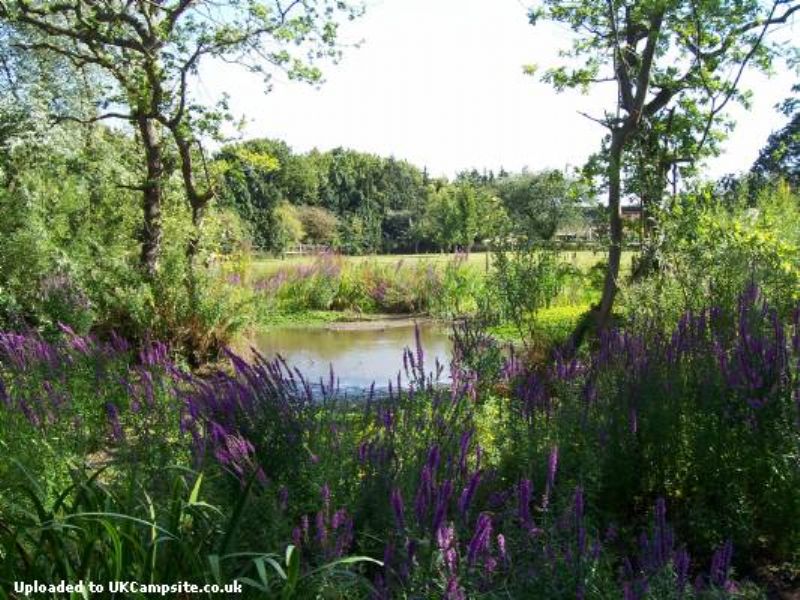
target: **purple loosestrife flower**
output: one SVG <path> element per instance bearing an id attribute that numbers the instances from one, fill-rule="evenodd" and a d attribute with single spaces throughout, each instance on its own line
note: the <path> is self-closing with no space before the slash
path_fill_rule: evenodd
<path id="1" fill-rule="evenodd" d="M 343 508 L 341 508 L 336 511 L 331 519 L 331 529 L 336 530 L 340 528 L 346 521 L 348 516 L 347 511 Z"/>
<path id="2" fill-rule="evenodd" d="M 319 510 L 315 516 L 316 536 L 316 540 L 322 548 L 326 547 L 328 538 L 328 532 L 324 510 Z"/>
<path id="3" fill-rule="evenodd" d="M 334 557 L 338 558 L 343 556 L 351 546 L 354 535 L 354 525 L 353 520 L 348 514 L 345 509 L 339 509 L 334 516 L 334 527 L 337 531 L 334 552 Z M 338 515 L 338 521 L 336 520 Z"/>
<path id="4" fill-rule="evenodd" d="M 119 419 L 119 412 L 115 404 L 108 402 L 106 405 L 106 411 L 109 424 L 111 427 L 112 435 L 116 441 L 120 441 L 123 439 L 124 435 Z"/>
<path id="5" fill-rule="evenodd" d="M 432 503 L 433 489 L 433 480 L 430 467 L 426 464 L 422 470 L 420 480 L 415 499 L 415 515 L 419 524 L 423 523 L 428 510 Z"/>
<path id="6" fill-rule="evenodd" d="M 429 450 L 427 460 L 427 465 L 430 469 L 431 477 L 435 478 L 438 467 L 440 463 L 441 456 L 439 446 L 434 444 Z"/>
<path id="7" fill-rule="evenodd" d="M 521 479 L 517 486 L 518 506 L 518 518 L 522 527 L 529 532 L 533 530 L 533 521 L 531 516 L 530 505 L 532 494 L 532 482 L 528 479 Z"/>
<path id="8" fill-rule="evenodd" d="M 259 474 L 259 468 L 253 460 L 255 452 L 253 445 L 239 434 L 225 434 L 223 441 L 215 448 L 215 455 L 220 464 L 230 469 L 240 480 L 243 484 L 247 476 L 249 471 L 256 473 L 261 480 L 263 473 Z"/>
<path id="9" fill-rule="evenodd" d="M 458 563 L 458 546 L 456 538 L 455 530 L 452 524 L 442 525 L 436 532 L 436 542 L 443 559 L 444 565 L 448 573 L 453 574 L 457 573 Z"/>
<path id="10" fill-rule="evenodd" d="M 484 561 L 484 573 L 487 577 L 491 577 L 497 569 L 498 561 L 492 556 L 487 556 Z"/>
<path id="11" fill-rule="evenodd" d="M 447 600 L 466 600 L 466 597 L 463 591 L 458 582 L 457 578 L 454 574 L 448 580 L 447 586 L 445 590 L 444 599 Z"/>
<path id="12" fill-rule="evenodd" d="M 477 561 L 483 554 L 488 552 L 490 548 L 492 529 L 491 517 L 486 513 L 481 513 L 476 523 L 473 536 L 469 543 L 467 553 L 467 561 L 469 566 L 475 565 Z"/>
<path id="13" fill-rule="evenodd" d="M 399 531 L 405 530 L 404 502 L 399 488 L 393 488 L 391 495 L 391 504 L 394 515 L 396 525 Z"/>
<path id="14" fill-rule="evenodd" d="M 554 485 L 558 464 L 559 450 L 557 445 L 553 446 L 549 455 L 545 492 L 543 500 L 543 508 L 547 508 L 552 492 Z"/>
<path id="15" fill-rule="evenodd" d="M 496 539 L 500 558 L 504 563 L 508 562 L 509 558 L 507 550 L 507 546 L 505 537 L 502 533 L 498 534 Z"/>
<path id="16" fill-rule="evenodd" d="M 418 323 L 415 323 L 415 339 L 416 349 L 417 367 L 419 375 L 421 380 L 424 380 L 425 376 L 424 365 L 424 353 L 421 341 L 421 337 L 420 330 Z"/>
<path id="17" fill-rule="evenodd" d="M 690 559 L 689 555 L 685 549 L 681 549 L 674 555 L 673 564 L 676 576 L 676 587 L 679 597 L 682 597 L 686 587 L 688 579 L 690 564 Z"/>
<path id="18" fill-rule="evenodd" d="M 294 546 L 299 549 L 301 547 L 302 537 L 302 530 L 298 527 L 294 527 L 292 531 L 292 541 Z"/>
<path id="19" fill-rule="evenodd" d="M 458 502 L 458 508 L 459 512 L 464 519 L 466 516 L 473 498 L 480 482 L 481 476 L 480 471 L 475 471 L 470 478 L 467 484 L 463 489 Z"/>
<path id="20" fill-rule="evenodd" d="M 729 584 L 728 575 L 733 552 L 733 544 L 729 539 L 724 545 L 716 550 L 712 558 L 712 562 L 710 572 L 710 581 L 713 586 L 720 588 L 726 588 Z"/>
<path id="21" fill-rule="evenodd" d="M 448 510 L 448 506 L 452 492 L 452 480 L 447 480 L 439 486 L 436 495 L 436 502 L 432 527 L 432 531 L 437 531 L 446 518 Z"/>
<path id="22" fill-rule="evenodd" d="M 467 461 L 469 448 L 471 439 L 474 433 L 474 429 L 470 428 L 463 432 L 460 437 L 459 448 L 459 468 L 462 476 L 465 476 L 467 471 Z"/>

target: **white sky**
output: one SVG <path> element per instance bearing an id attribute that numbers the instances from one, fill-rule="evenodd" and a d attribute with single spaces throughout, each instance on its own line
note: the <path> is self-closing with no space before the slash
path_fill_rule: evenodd
<path id="1" fill-rule="evenodd" d="M 282 138 L 300 153 L 316 147 L 323 150 L 340 146 L 406 159 L 436 175 L 450 176 L 465 168 L 518 170 L 580 166 L 588 155 L 598 149 L 605 130 L 578 114 L 579 110 L 595 114 L 613 98 L 613 89 L 583 97 L 577 93 L 556 94 L 548 85 L 522 73 L 522 64 L 536 63 L 543 70 L 557 63 L 557 51 L 568 46 L 565 30 L 551 24 L 528 25 L 524 0 L 369 0 L 366 16 L 341 28 L 342 39 L 347 42 L 364 41 L 360 48 L 346 50 L 341 64 L 325 68 L 326 82 L 319 89 L 275 76 L 273 91 L 264 96 L 262 80 L 228 65 L 207 65 L 200 75 L 200 95 L 210 100 L 226 90 L 234 114 L 247 117 L 245 136 Z M 752 111 L 733 110 L 738 126 L 725 145 L 725 154 L 710 163 L 707 175 L 712 177 L 749 168 L 768 135 L 786 122 L 773 106 L 788 96 L 797 77 L 782 65 L 771 79 L 755 73 L 745 74 L 743 85 L 754 90 Z M 798 23 L 784 27 L 779 36 L 798 39 Z"/>

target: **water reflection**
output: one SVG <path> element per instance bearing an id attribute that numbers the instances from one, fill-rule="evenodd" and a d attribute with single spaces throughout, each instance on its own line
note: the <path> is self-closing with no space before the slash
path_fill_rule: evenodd
<path id="1" fill-rule="evenodd" d="M 368 388 L 374 381 L 378 389 L 387 386 L 389 380 L 396 381 L 397 374 L 403 367 L 403 352 L 406 347 L 415 348 L 414 322 L 407 321 L 366 329 L 361 326 L 357 328 L 291 327 L 270 329 L 256 336 L 252 344 L 269 359 L 280 353 L 291 367 L 297 367 L 309 381 L 318 383 L 320 378 L 327 382 L 331 363 L 342 390 Z M 451 353 L 451 344 L 446 327 L 429 322 L 420 322 L 419 326 L 421 343 L 425 353 L 425 368 L 428 372 L 434 370 L 436 357 L 445 367 L 443 378 L 447 376 Z"/>

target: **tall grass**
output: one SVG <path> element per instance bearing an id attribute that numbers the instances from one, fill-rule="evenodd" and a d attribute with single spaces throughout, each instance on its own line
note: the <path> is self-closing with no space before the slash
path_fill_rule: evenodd
<path id="1" fill-rule="evenodd" d="M 264 307 L 269 311 L 287 313 L 311 310 L 333 310 L 369 313 L 410 314 L 425 313 L 439 315 L 474 311 L 483 285 L 481 269 L 468 262 L 466 255 L 458 255 L 443 264 L 416 261 L 407 264 L 402 258 L 393 263 L 382 261 L 350 261 L 341 256 L 333 254 L 322 254 L 312 262 L 284 267 L 255 282 L 255 286 Z"/>

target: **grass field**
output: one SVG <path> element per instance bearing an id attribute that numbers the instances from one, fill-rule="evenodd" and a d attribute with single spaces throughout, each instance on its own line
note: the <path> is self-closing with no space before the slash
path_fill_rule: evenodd
<path id="1" fill-rule="evenodd" d="M 437 264 L 442 264 L 454 258 L 454 254 L 439 253 L 433 254 L 366 255 L 346 257 L 346 260 L 356 263 L 363 262 L 371 262 L 395 264 L 401 261 L 405 264 L 412 265 L 419 262 Z M 255 280 L 271 275 L 280 269 L 288 266 L 308 264 L 314 261 L 316 257 L 311 255 L 282 258 L 277 258 L 266 256 L 259 256 L 254 259 L 251 269 L 251 276 Z M 566 251 L 562 253 L 563 258 L 583 270 L 587 270 L 605 258 L 607 253 L 603 250 L 579 250 L 577 251 Z M 469 264 L 482 269 L 487 269 L 491 260 L 491 254 L 484 252 L 475 252 L 468 255 L 467 260 Z M 622 273 L 629 272 L 634 251 L 624 251 L 622 259 Z"/>

